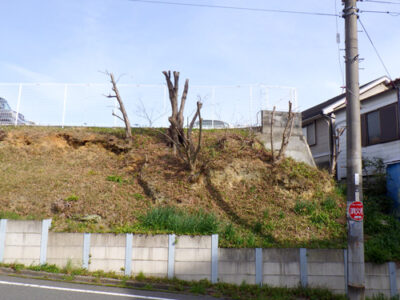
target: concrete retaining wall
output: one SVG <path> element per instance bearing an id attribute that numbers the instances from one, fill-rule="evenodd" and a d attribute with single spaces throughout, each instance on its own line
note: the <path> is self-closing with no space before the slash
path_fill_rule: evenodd
<path id="1" fill-rule="evenodd" d="M 299 249 L 263 249 L 263 283 L 273 286 L 294 287 L 300 285 L 300 260 Z"/>
<path id="2" fill-rule="evenodd" d="M 294 287 L 300 285 L 314 287 L 326 287 L 336 293 L 346 293 L 347 283 L 346 268 L 346 249 L 230 249 L 218 248 L 218 236 L 197 236 L 153 235 L 113 234 L 54 233 L 48 231 L 50 220 L 36 221 L 22 221 L 0 220 L 0 263 L 21 263 L 26 265 L 50 263 L 63 267 L 70 263 L 74 266 L 87 268 L 91 271 L 99 270 L 110 271 L 127 275 L 135 275 L 142 273 L 147 276 L 168 277 L 175 277 L 185 280 L 194 280 L 207 279 L 213 282 L 218 281 L 237 284 L 244 282 L 251 284 L 266 284 L 271 286 Z M 391 297 L 399 293 L 400 281 L 400 266 L 393 263 L 379 265 L 366 263 L 366 296 L 381 293 Z"/>
<path id="3" fill-rule="evenodd" d="M 132 274 L 135 275 L 139 274 L 141 272 L 148 276 L 163 277 L 167 277 L 168 257 L 168 235 L 158 235 L 154 236 L 144 235 L 133 235 L 131 262 L 132 268 Z"/>
<path id="4" fill-rule="evenodd" d="M 315 163 L 311 152 L 305 137 L 303 136 L 302 127 L 301 113 L 294 113 L 294 120 L 291 137 L 290 137 L 288 145 L 285 152 L 285 155 L 289 156 L 296 160 L 315 167 Z M 288 118 L 288 112 L 276 111 L 274 114 L 273 137 L 273 146 L 275 151 L 278 151 L 281 147 L 282 137 Z M 261 133 L 259 133 L 257 137 L 263 142 L 266 148 L 271 149 L 271 127 L 272 111 L 268 111 L 262 110 L 262 122 Z"/>
<path id="5" fill-rule="evenodd" d="M 39 264 L 40 260 L 41 240 L 42 222 L 38 221 L 26 221 L 22 222 L 20 221 L 8 220 L 5 232 L 5 238 L 3 262 L 6 263 L 13 263 L 16 261 L 26 265 L 35 264 Z"/>
<path id="6" fill-rule="evenodd" d="M 219 254 L 218 262 L 218 266 L 219 272 L 218 277 L 220 281 L 225 282 L 240 284 L 244 282 L 251 284 L 255 284 L 256 265 L 255 264 L 255 253 L 254 249 L 220 249 Z"/>

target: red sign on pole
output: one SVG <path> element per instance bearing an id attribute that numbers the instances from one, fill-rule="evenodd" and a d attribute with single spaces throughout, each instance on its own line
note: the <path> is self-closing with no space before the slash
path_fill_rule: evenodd
<path id="1" fill-rule="evenodd" d="M 351 219 L 357 221 L 362 221 L 364 217 L 363 208 L 363 203 L 359 201 L 354 201 L 356 202 L 353 202 L 349 205 L 348 212 Z"/>

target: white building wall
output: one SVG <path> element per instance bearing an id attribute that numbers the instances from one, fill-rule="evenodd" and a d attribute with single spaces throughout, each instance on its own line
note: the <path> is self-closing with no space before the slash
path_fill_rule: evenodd
<path id="1" fill-rule="evenodd" d="M 362 150 L 362 154 L 363 158 L 381 158 L 386 165 L 395 162 L 400 161 L 400 140 L 395 140 L 395 141 L 363 147 Z M 396 102 L 398 101 L 397 91 L 393 90 L 393 91 L 375 96 L 370 99 L 361 102 L 361 106 L 360 110 L 361 114 L 366 113 Z M 340 152 L 337 163 L 337 173 L 338 181 L 346 177 L 346 129 L 340 139 Z M 336 118 L 335 127 L 338 128 L 346 127 L 346 110 L 342 110 L 336 113 Z"/>

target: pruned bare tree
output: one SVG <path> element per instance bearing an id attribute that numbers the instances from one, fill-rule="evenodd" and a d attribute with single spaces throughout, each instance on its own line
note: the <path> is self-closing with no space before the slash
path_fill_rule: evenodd
<path id="1" fill-rule="evenodd" d="M 285 127 L 282 133 L 282 138 L 280 147 L 277 155 L 275 155 L 274 144 L 274 138 L 273 134 L 274 124 L 275 120 L 274 119 L 276 109 L 275 105 L 271 114 L 270 129 L 270 141 L 271 147 L 272 163 L 275 164 L 280 162 L 284 156 L 287 147 L 291 136 L 294 123 L 294 118 L 295 116 L 292 110 L 292 104 L 290 100 L 289 102 L 289 109 L 286 122 Z"/>
<path id="2" fill-rule="evenodd" d="M 110 94 L 105 96 L 108 98 L 114 98 L 118 101 L 119 107 L 120 112 L 121 110 L 122 116 L 122 117 L 113 112 L 112 115 L 118 118 L 124 122 L 125 126 L 125 135 L 126 139 L 130 141 L 133 139 L 132 135 L 131 128 L 128 116 L 117 86 L 113 73 L 110 73 L 106 71 L 105 74 L 109 76 L 110 76 L 110 81 L 112 85 L 112 90 L 114 94 Z"/>
<path id="3" fill-rule="evenodd" d="M 329 171 L 332 176 L 334 176 L 336 171 L 337 161 L 337 159 L 341 151 L 340 146 L 340 138 L 343 134 L 346 128 L 344 127 L 340 128 L 336 128 L 335 134 L 333 136 L 333 151 L 331 159 L 330 169 Z"/>
<path id="4" fill-rule="evenodd" d="M 184 89 L 178 111 L 178 94 L 179 72 L 173 72 L 174 78 L 174 83 L 171 82 L 171 72 L 163 71 L 167 82 L 172 110 L 172 114 L 169 119 L 171 125 L 168 132 L 167 137 L 172 143 L 175 153 L 177 152 L 181 158 L 185 161 L 192 175 L 196 172 L 198 164 L 198 156 L 201 150 L 202 134 L 202 123 L 201 112 L 202 104 L 201 97 L 198 97 L 196 112 L 188 126 L 186 133 L 184 131 L 184 122 L 183 113 L 188 91 L 188 86 L 189 82 L 186 78 Z M 199 130 L 197 138 L 197 145 L 192 136 L 193 130 L 196 120 L 199 120 Z"/>
<path id="5" fill-rule="evenodd" d="M 147 121 L 149 127 L 152 127 L 154 123 L 166 114 L 166 112 L 158 113 L 160 112 L 153 108 L 149 110 L 148 110 L 141 99 L 139 99 L 139 103 L 136 107 L 136 114 L 138 117 L 143 119 Z"/>
<path id="6" fill-rule="evenodd" d="M 289 101 L 289 110 L 288 112 L 286 124 L 282 135 L 282 140 L 280 149 L 276 158 L 276 162 L 278 162 L 282 159 L 287 147 L 291 136 L 294 123 L 294 114 L 292 110 L 292 103 L 293 102 Z"/>
<path id="7" fill-rule="evenodd" d="M 270 127 L 271 125 L 270 132 L 270 138 L 271 150 L 272 162 L 275 163 L 275 157 L 273 141 L 273 135 L 274 117 L 276 109 L 276 106 L 274 106 L 271 114 L 271 118 Z"/>
<path id="8" fill-rule="evenodd" d="M 175 71 L 173 73 L 174 78 L 174 82 L 171 81 L 171 71 L 162 71 L 166 79 L 167 85 L 169 92 L 169 97 L 171 105 L 172 110 L 172 114 L 169 118 L 170 126 L 168 132 L 169 138 L 173 141 L 172 145 L 174 150 L 174 153 L 176 156 L 177 146 L 183 143 L 182 139 L 184 136 L 184 128 L 183 130 L 184 122 L 183 112 L 184 110 L 186 101 L 189 85 L 189 81 L 190 80 L 186 79 L 183 92 L 181 98 L 180 104 L 178 109 L 178 102 L 179 80 L 179 72 Z"/>

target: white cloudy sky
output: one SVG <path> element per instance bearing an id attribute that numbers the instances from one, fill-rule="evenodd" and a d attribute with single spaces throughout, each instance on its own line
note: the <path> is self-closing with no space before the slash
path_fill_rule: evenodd
<path id="1" fill-rule="evenodd" d="M 0 82 L 108 82 L 101 70 L 108 70 L 118 74 L 127 74 L 121 78 L 121 83 L 163 83 L 162 70 L 177 70 L 194 85 L 213 85 L 259 83 L 297 87 L 300 108 L 305 109 L 340 93 L 342 84 L 336 40 L 336 20 L 341 36 L 340 48 L 344 48 L 343 19 L 334 17 L 285 14 L 142 3 L 126 0 L 45 0 L 39 1 L 23 0 L 1 1 L 0 35 L 3 44 L 0 50 Z M 400 16 L 372 13 L 361 13 L 360 17 L 394 79 L 400 77 Z M 341 0 L 246 0 L 173 0 L 177 2 L 333 13 L 342 9 Z M 364 83 L 384 75 L 385 71 L 364 33 L 360 32 L 360 57 L 366 59 L 361 63 L 360 82 Z M 358 4 L 361 10 L 400 11 L 400 0 L 394 0 L 390 3 L 362 2 Z"/>

